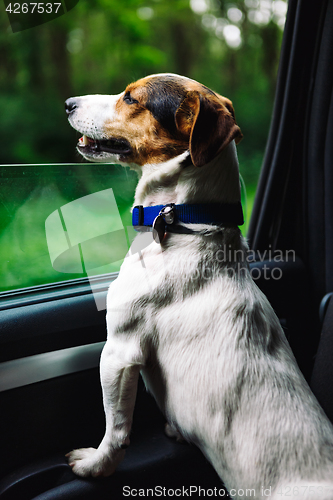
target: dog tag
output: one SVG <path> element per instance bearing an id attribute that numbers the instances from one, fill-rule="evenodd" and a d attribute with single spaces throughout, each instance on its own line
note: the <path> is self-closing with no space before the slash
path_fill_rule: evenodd
<path id="1" fill-rule="evenodd" d="M 153 237 L 156 243 L 161 243 L 164 237 L 165 231 L 165 222 L 163 216 L 159 214 L 154 220 L 152 225 L 153 231 Z"/>

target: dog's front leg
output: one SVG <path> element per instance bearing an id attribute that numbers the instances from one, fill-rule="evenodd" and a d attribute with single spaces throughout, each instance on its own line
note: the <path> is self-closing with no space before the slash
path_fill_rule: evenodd
<path id="1" fill-rule="evenodd" d="M 89 476 L 110 476 L 125 456 L 125 450 L 128 446 L 138 382 L 140 367 L 138 360 L 130 360 L 128 354 L 131 349 L 126 351 L 124 346 L 108 341 L 102 352 L 100 368 L 104 407 L 106 420 L 106 430 L 104 438 L 98 448 L 85 448 L 75 450 L 67 454 L 69 464 L 77 475 L 84 477 Z"/>

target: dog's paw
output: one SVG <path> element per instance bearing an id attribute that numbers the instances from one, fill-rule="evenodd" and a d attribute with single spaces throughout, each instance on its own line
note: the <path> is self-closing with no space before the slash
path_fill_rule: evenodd
<path id="1" fill-rule="evenodd" d="M 74 450 L 65 455 L 67 456 L 68 462 L 74 473 L 81 477 L 86 477 L 90 476 L 95 477 L 106 477 L 112 475 L 118 465 L 124 457 L 126 451 L 120 450 L 117 452 L 115 457 L 110 457 L 96 448 L 83 448 L 81 449 Z"/>
<path id="2" fill-rule="evenodd" d="M 177 442 L 185 443 L 186 441 L 180 433 L 169 424 L 167 422 L 165 425 L 165 434 L 169 437 L 175 439 L 176 439 Z"/>

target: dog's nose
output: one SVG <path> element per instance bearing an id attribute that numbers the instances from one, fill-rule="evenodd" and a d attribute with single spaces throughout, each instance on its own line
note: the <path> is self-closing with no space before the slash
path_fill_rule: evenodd
<path id="1" fill-rule="evenodd" d="M 78 106 L 77 102 L 75 98 L 70 98 L 65 101 L 65 110 L 67 114 L 68 115 L 69 115 L 75 111 L 75 110 Z"/>

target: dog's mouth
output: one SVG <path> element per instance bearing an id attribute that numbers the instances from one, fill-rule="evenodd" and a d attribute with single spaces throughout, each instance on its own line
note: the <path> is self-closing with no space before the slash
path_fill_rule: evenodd
<path id="1" fill-rule="evenodd" d="M 124 139 L 118 139 L 114 138 L 105 140 L 96 140 L 89 137 L 84 134 L 79 140 L 78 145 L 77 145 L 80 152 L 85 153 L 96 154 L 101 152 L 105 152 L 113 154 L 127 155 L 131 153 L 132 151 L 131 147 L 128 141 Z"/>

